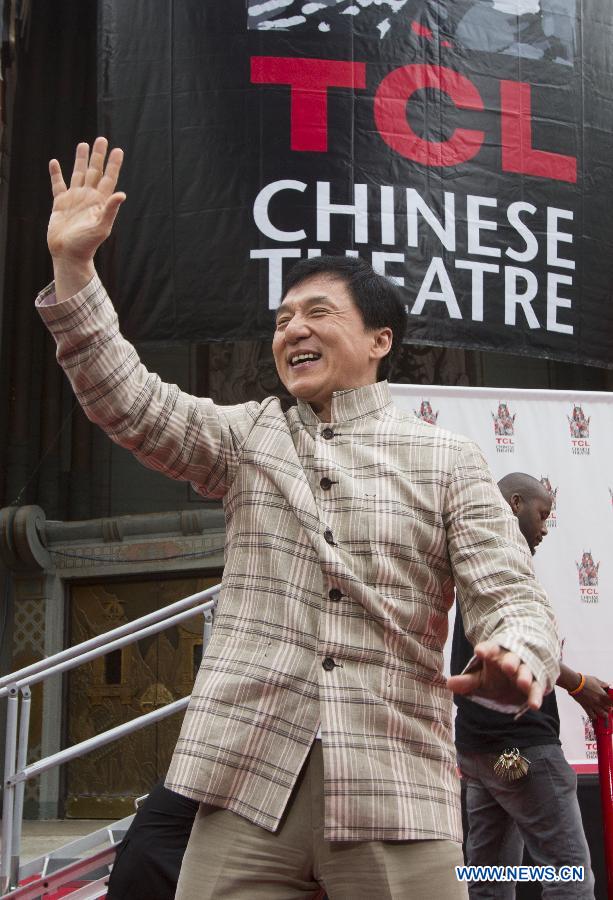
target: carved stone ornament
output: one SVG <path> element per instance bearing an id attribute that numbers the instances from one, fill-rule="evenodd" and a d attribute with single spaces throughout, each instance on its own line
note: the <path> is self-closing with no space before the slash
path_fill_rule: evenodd
<path id="1" fill-rule="evenodd" d="M 38 571 L 51 568 L 52 564 L 50 556 L 44 544 L 44 528 L 46 520 L 45 513 L 40 507 L 32 505 L 19 507 L 6 507 L 0 510 L 0 557 L 8 569 L 15 571 Z"/>

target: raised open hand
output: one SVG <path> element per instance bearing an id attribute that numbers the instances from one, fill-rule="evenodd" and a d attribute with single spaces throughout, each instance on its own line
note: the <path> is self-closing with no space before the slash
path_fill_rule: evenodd
<path id="1" fill-rule="evenodd" d="M 447 680 L 447 685 L 454 693 L 469 695 L 473 694 L 499 703 L 534 709 L 538 709 L 542 705 L 543 691 L 534 679 L 530 670 L 515 653 L 508 651 L 490 640 L 477 645 L 474 651 L 479 663 L 468 673 L 454 676 Z"/>
<path id="2" fill-rule="evenodd" d="M 58 271 L 69 276 L 74 272 L 76 284 L 84 279 L 78 275 L 93 270 L 93 257 L 100 244 L 109 236 L 120 205 L 125 199 L 125 193 L 115 191 L 123 159 L 123 151 L 118 148 L 113 149 L 106 160 L 108 142 L 104 137 L 98 137 L 95 141 L 90 155 L 88 144 L 82 143 L 77 146 L 74 166 L 69 188 L 65 183 L 59 163 L 55 158 L 48 163 L 54 202 L 48 228 L 48 244 L 58 279 Z"/>

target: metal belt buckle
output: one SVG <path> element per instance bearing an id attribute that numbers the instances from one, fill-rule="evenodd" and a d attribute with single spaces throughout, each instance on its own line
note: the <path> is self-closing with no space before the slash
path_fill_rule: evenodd
<path id="1" fill-rule="evenodd" d="M 530 761 L 521 755 L 518 748 L 504 750 L 495 762 L 493 766 L 494 773 L 503 780 L 508 781 L 514 781 L 524 777 L 529 771 Z"/>

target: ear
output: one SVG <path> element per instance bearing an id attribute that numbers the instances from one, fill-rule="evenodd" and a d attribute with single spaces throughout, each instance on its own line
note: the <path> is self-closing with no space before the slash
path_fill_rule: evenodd
<path id="1" fill-rule="evenodd" d="M 509 504 L 514 514 L 517 515 L 523 503 L 523 499 L 519 493 L 513 493 L 509 499 Z"/>
<path id="2" fill-rule="evenodd" d="M 370 359 L 380 359 L 387 355 L 391 349 L 393 341 L 393 332 L 389 327 L 373 330 L 373 337 L 370 355 Z"/>

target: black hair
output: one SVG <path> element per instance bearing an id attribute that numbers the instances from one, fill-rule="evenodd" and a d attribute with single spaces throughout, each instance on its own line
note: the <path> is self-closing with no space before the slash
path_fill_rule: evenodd
<path id="1" fill-rule="evenodd" d="M 357 257 L 333 256 L 321 256 L 301 260 L 294 264 L 284 279 L 282 290 L 282 301 L 292 288 L 315 276 L 324 275 L 341 280 L 347 287 L 354 303 L 360 313 L 365 329 L 372 330 L 389 327 L 393 334 L 392 347 L 388 354 L 379 361 L 377 376 L 379 381 L 388 378 L 394 362 L 400 351 L 407 326 L 407 317 L 403 297 L 398 287 L 387 278 L 374 272 L 370 264 Z"/>

